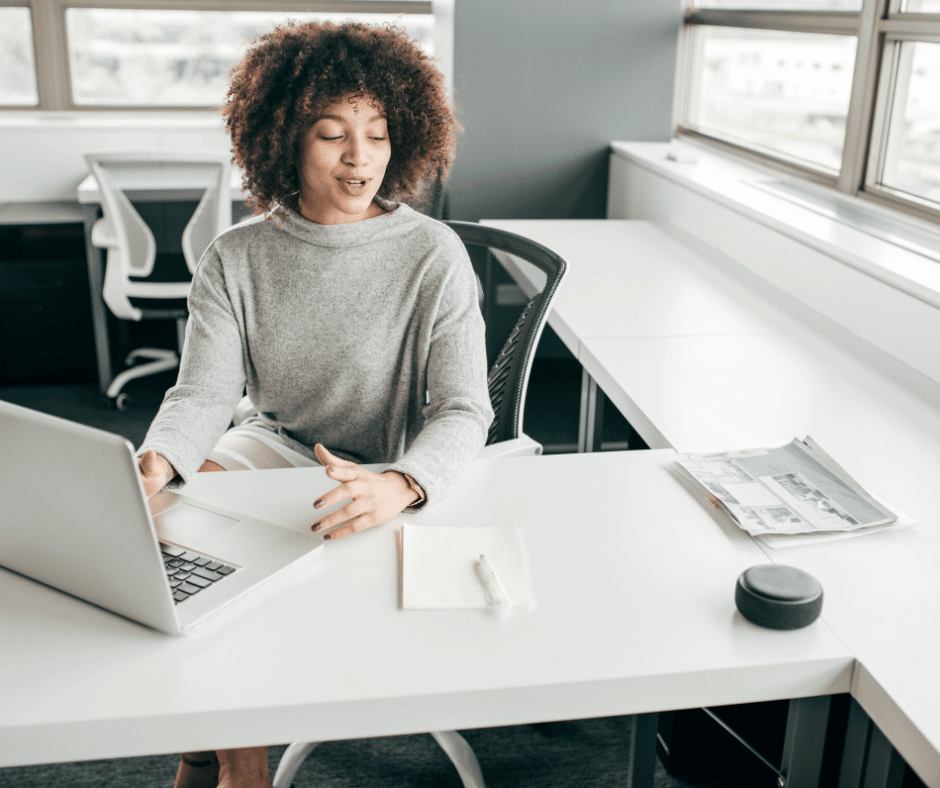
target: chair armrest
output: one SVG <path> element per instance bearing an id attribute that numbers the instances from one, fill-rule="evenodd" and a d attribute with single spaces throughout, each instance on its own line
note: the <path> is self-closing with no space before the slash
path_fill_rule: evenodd
<path id="1" fill-rule="evenodd" d="M 117 237 L 114 231 L 113 225 L 107 217 L 102 217 L 95 222 L 92 228 L 91 237 L 91 241 L 94 246 L 100 248 L 112 248 L 118 245 Z"/>
<path id="2" fill-rule="evenodd" d="M 486 446 L 478 455 L 478 459 L 489 459 L 498 457 L 529 456 L 541 455 L 543 450 L 542 445 L 523 433 L 519 438 L 503 441 Z"/>

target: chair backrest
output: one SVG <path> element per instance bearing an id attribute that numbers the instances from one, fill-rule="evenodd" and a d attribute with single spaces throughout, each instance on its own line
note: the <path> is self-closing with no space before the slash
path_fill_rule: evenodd
<path id="1" fill-rule="evenodd" d="M 216 236 L 231 225 L 230 179 L 231 167 L 227 154 L 191 151 L 148 151 L 120 153 L 86 154 L 85 158 L 99 185 L 107 228 L 108 263 L 104 287 L 104 298 L 116 315 L 138 319 L 137 312 L 129 303 L 127 293 L 130 277 L 148 277 L 153 271 L 157 253 L 153 232 L 134 207 L 121 185 L 130 190 L 138 180 L 141 188 L 153 192 L 164 180 L 168 191 L 189 191 L 188 185 L 192 181 L 192 191 L 202 191 L 202 196 L 183 232 L 182 251 L 190 273 L 194 272 L 200 258 Z"/>
<path id="2" fill-rule="evenodd" d="M 495 417 L 489 432 L 487 445 L 517 438 L 522 434 L 524 405 L 529 377 L 536 348 L 546 322 L 551 303 L 566 271 L 566 261 L 550 249 L 514 233 L 473 223 L 448 221 L 447 225 L 453 229 L 465 244 L 483 289 L 483 311 L 487 329 L 488 375 L 489 394 Z"/>

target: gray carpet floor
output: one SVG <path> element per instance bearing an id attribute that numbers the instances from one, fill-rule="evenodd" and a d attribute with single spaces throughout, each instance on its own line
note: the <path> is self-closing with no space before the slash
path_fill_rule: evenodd
<path id="1" fill-rule="evenodd" d="M 630 718 L 613 718 L 471 731 L 463 732 L 479 758 L 489 788 L 618 788 L 627 786 L 625 767 L 629 756 L 627 740 Z M 324 743 L 311 754 L 295 778 L 295 788 L 460 788 L 461 783 L 447 757 L 428 734 Z M 176 754 L 149 757 L 21 767 L 0 770 L 0 786 L 14 788 L 47 788 L 51 786 L 70 786 L 74 788 L 171 788 L 178 761 Z M 655 788 L 679 788 L 688 784 L 668 777 L 660 768 Z M 269 752 L 272 777 L 284 747 L 272 747 Z"/>

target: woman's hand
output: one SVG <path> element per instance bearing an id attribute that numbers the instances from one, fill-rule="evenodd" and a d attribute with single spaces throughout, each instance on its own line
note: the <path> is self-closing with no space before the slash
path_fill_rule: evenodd
<path id="1" fill-rule="evenodd" d="M 176 474 L 175 468 L 164 457 L 151 450 L 144 453 L 139 460 L 138 467 L 143 483 L 145 494 L 148 500 L 161 490 Z"/>
<path id="2" fill-rule="evenodd" d="M 410 486 L 402 474 L 395 472 L 376 474 L 364 469 L 355 463 L 336 457 L 320 444 L 316 444 L 315 451 L 317 458 L 326 469 L 327 477 L 342 483 L 324 495 L 313 504 L 318 509 L 348 498 L 350 502 L 312 526 L 313 532 L 322 532 L 348 520 L 344 525 L 324 535 L 324 539 L 339 539 L 388 522 L 420 497 Z"/>

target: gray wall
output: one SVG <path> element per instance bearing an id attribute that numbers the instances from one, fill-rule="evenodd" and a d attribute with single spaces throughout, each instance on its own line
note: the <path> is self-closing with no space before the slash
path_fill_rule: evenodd
<path id="1" fill-rule="evenodd" d="M 464 129 L 450 176 L 449 215 L 453 219 L 510 218 L 601 218 L 605 216 L 609 140 L 664 141 L 671 137 L 671 112 L 681 0 L 456 0 L 455 35 L 455 101 Z"/>

